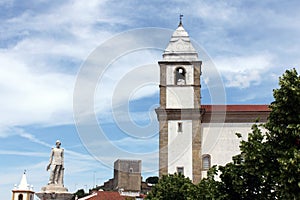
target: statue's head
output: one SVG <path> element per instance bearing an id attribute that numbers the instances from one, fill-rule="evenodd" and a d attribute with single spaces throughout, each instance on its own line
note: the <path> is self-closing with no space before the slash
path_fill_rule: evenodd
<path id="1" fill-rule="evenodd" d="M 57 140 L 56 143 L 56 147 L 60 147 L 61 143 L 60 140 Z"/>

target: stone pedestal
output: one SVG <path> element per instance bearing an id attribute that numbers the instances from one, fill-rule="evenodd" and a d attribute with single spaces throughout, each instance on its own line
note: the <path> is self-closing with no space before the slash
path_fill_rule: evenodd
<path id="1" fill-rule="evenodd" d="M 36 193 L 37 196 L 42 200 L 70 200 L 73 196 L 73 194 L 69 193 L 67 189 L 63 185 L 57 184 L 50 184 L 42 188 L 41 191 Z"/>

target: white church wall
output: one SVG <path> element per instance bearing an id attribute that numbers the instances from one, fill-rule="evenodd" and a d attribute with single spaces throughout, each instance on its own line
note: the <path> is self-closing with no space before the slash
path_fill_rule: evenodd
<path id="1" fill-rule="evenodd" d="M 167 87 L 166 94 L 167 98 L 166 107 L 169 108 L 193 108 L 194 106 L 194 98 L 190 98 L 194 96 L 194 92 L 193 87 Z"/>
<path id="2" fill-rule="evenodd" d="M 211 166 L 216 165 L 224 165 L 227 163 L 232 161 L 232 156 L 236 155 L 240 153 L 239 147 L 241 139 L 236 136 L 236 133 L 240 133 L 243 140 L 247 140 L 248 135 L 251 131 L 252 123 L 203 123 L 202 126 L 203 139 L 202 144 L 202 154 L 209 154 L 211 157 Z"/>
<path id="3" fill-rule="evenodd" d="M 184 167 L 184 175 L 192 179 L 192 121 L 190 120 L 176 121 L 178 120 L 172 120 L 168 122 L 168 173 L 173 173 L 177 172 L 177 167 Z M 178 132 L 178 122 L 182 123 L 182 132 Z"/>
<path id="4" fill-rule="evenodd" d="M 12 198 L 13 200 L 17 200 L 19 199 L 19 195 L 22 195 L 23 196 L 23 200 L 33 200 L 34 198 L 34 194 L 30 192 L 22 191 L 18 192 L 16 192 L 14 193 Z"/>

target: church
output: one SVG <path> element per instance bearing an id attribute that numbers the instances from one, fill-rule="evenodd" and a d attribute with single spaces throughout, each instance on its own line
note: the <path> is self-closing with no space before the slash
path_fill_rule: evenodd
<path id="1" fill-rule="evenodd" d="M 34 199 L 34 195 L 33 186 L 28 184 L 26 175 L 26 171 L 24 171 L 19 185 L 15 185 L 13 190 L 12 191 L 12 200 L 32 200 Z"/>
<path id="2" fill-rule="evenodd" d="M 185 176 L 191 179 L 193 183 L 198 183 L 202 178 L 206 176 L 207 170 L 214 165 L 224 165 L 231 161 L 232 156 L 239 153 L 239 147 L 240 139 L 237 138 L 236 133 L 240 133 L 243 137 L 243 139 L 247 139 L 247 135 L 251 132 L 251 127 L 258 118 L 260 123 L 265 123 L 270 112 L 268 105 L 201 105 L 201 70 L 205 65 L 198 56 L 198 54 L 191 42 L 189 35 L 183 26 L 181 18 L 180 23 L 174 32 L 162 56 L 162 60 L 158 62 L 160 69 L 160 83 L 159 87 L 160 95 L 160 106 L 156 110 L 157 117 L 159 122 L 159 176 L 175 173 L 181 173 Z"/>

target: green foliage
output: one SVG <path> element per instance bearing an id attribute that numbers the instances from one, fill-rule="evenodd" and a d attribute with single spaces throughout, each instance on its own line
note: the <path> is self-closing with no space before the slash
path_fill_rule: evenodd
<path id="1" fill-rule="evenodd" d="M 159 177 L 155 176 L 151 176 L 153 177 L 149 177 L 146 179 L 146 183 L 155 184 L 157 184 L 159 179 Z"/>
<path id="2" fill-rule="evenodd" d="M 195 187 L 196 187 L 191 181 L 189 178 L 185 178 L 182 174 L 178 174 L 174 174 L 164 175 L 152 189 L 146 199 L 151 200 L 191 200 L 193 195 L 196 190 Z"/>
<path id="3" fill-rule="evenodd" d="M 223 184 L 220 182 L 215 180 L 215 176 L 217 176 L 217 172 L 218 172 L 217 166 L 212 166 L 207 173 L 207 178 L 202 179 L 198 185 L 197 186 L 197 190 L 195 198 L 192 199 L 196 199 L 199 200 L 218 199 L 226 199 L 227 195 L 224 191 Z"/>
<path id="4" fill-rule="evenodd" d="M 287 70 L 283 76 L 279 80 L 280 89 L 274 89 L 274 95 L 275 101 L 271 103 L 270 107 L 272 111 L 265 127 L 269 130 L 267 137 L 267 144 L 271 147 L 275 166 L 273 168 L 275 171 L 271 174 L 276 181 L 274 188 L 277 194 L 277 196 L 286 199 L 300 199 L 300 146 L 299 142 L 300 136 L 300 77 L 295 69 L 291 70 Z"/>
<path id="5" fill-rule="evenodd" d="M 274 97 L 275 101 L 270 104 L 271 112 L 267 122 L 263 127 L 267 130 L 266 134 L 262 132 L 259 126 L 253 124 L 252 131 L 248 136 L 248 141 L 242 141 L 240 146 L 241 154 L 233 157 L 233 162 L 229 163 L 223 167 L 219 167 L 221 182 L 217 192 L 224 192 L 228 196 L 219 199 L 300 199 L 300 153 L 299 151 L 300 143 L 300 77 L 295 69 L 291 70 L 287 70 L 283 76 L 279 80 L 280 89 L 274 89 Z"/>
<path id="6" fill-rule="evenodd" d="M 223 167 L 219 168 L 221 173 L 220 177 L 223 185 L 224 191 L 227 195 L 227 199 L 274 199 L 274 192 L 272 192 L 274 181 L 268 175 L 273 168 L 273 164 L 274 160 L 271 153 L 272 149 L 267 145 L 266 146 L 265 138 L 260 129 L 257 125 L 253 125 L 252 130 L 248 137 L 248 141 L 242 141 L 240 146 L 241 154 L 237 155 L 233 157 L 233 162 L 229 163 Z"/>
<path id="7" fill-rule="evenodd" d="M 271 141 L 275 144 L 279 144 L 282 150 L 293 148 L 295 144 L 297 136 L 299 139 L 300 114 L 300 77 L 295 69 L 288 71 L 279 79 L 280 88 L 273 91 L 274 95 L 275 101 L 271 103 L 270 107 L 272 111 L 270 114 L 268 122 L 266 123 L 266 127 L 270 132 L 267 139 Z"/>
<path id="8" fill-rule="evenodd" d="M 78 192 L 75 192 L 72 198 L 72 200 L 75 200 L 76 194 L 78 198 L 81 198 L 86 196 L 90 194 L 85 193 L 83 189 L 79 189 L 79 190 L 76 191 Z"/>

